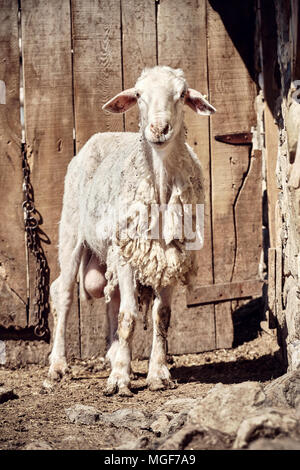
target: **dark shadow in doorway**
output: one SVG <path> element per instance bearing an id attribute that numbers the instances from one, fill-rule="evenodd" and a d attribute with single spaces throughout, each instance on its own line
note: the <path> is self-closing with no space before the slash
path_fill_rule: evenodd
<path id="1" fill-rule="evenodd" d="M 260 322 L 263 320 L 264 303 L 262 297 L 255 299 L 251 300 L 235 310 L 232 315 L 233 324 L 234 332 L 234 338 L 232 347 L 234 348 L 241 345 L 245 342 L 251 341 L 258 337 L 261 330 Z"/>

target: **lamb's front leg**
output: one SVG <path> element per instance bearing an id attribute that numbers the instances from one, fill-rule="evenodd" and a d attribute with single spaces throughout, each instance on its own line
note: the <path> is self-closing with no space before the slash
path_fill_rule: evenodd
<path id="1" fill-rule="evenodd" d="M 120 306 L 118 322 L 117 338 L 112 344 L 107 356 L 110 359 L 112 370 L 107 382 L 106 395 L 112 395 L 118 391 L 120 396 L 132 396 L 130 389 L 131 354 L 131 346 L 135 323 L 138 311 L 137 298 L 134 280 L 132 270 L 129 265 L 119 267 L 118 272 L 120 296 Z"/>
<path id="2" fill-rule="evenodd" d="M 147 380 L 148 387 L 153 391 L 169 388 L 174 388 L 174 384 L 170 378 L 170 373 L 167 364 L 167 360 L 166 356 L 167 352 L 167 336 L 171 312 L 171 304 L 172 288 L 169 287 L 162 290 L 159 296 L 157 296 L 154 302 L 152 311 L 153 325 L 153 341 L 148 373 Z"/>

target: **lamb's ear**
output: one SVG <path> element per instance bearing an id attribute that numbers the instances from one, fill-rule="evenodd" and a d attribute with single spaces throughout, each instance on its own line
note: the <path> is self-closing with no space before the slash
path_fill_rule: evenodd
<path id="1" fill-rule="evenodd" d="M 185 98 L 185 104 L 187 104 L 192 110 L 198 114 L 203 115 L 210 115 L 217 111 L 216 110 L 203 96 L 201 93 L 191 88 L 188 88 Z"/>
<path id="2" fill-rule="evenodd" d="M 102 109 L 114 113 L 124 113 L 134 105 L 136 104 L 137 100 L 136 93 L 134 88 L 132 88 L 123 91 L 110 100 L 102 106 Z"/>

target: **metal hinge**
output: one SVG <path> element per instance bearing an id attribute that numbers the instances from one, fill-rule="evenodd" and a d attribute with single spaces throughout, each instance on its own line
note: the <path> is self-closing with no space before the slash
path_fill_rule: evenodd
<path id="1" fill-rule="evenodd" d="M 215 136 L 215 140 L 216 140 L 223 143 L 234 145 L 252 145 L 252 133 L 250 132 L 243 132 L 239 133 L 233 133 L 221 135 L 217 135 Z"/>

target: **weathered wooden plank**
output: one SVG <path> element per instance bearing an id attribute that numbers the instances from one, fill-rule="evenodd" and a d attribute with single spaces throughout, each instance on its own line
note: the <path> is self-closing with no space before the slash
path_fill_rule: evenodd
<path id="1" fill-rule="evenodd" d="M 138 0 L 134 2 L 123 0 L 121 1 L 122 9 L 122 49 L 123 79 L 124 89 L 131 88 L 145 67 L 152 67 L 156 65 L 156 34 L 155 1 L 151 0 Z M 137 132 L 139 119 L 137 105 L 125 114 L 125 131 Z"/>
<path id="2" fill-rule="evenodd" d="M 231 281 L 234 266 L 236 245 L 233 209 L 242 191 L 249 164 L 249 148 L 245 146 L 232 146 L 215 141 L 214 136 L 218 134 L 224 134 L 236 132 L 249 131 L 255 122 L 254 102 L 255 94 L 255 87 L 241 58 L 226 30 L 221 18 L 215 10 L 208 6 L 208 29 L 209 47 L 208 51 L 210 92 L 211 100 L 218 111 L 211 119 L 212 178 L 214 258 L 215 282 Z"/>
<path id="3" fill-rule="evenodd" d="M 239 193 L 235 200 L 236 202 L 235 207 L 236 239 L 235 262 L 234 268 L 232 272 L 232 280 L 249 279 L 259 279 L 259 265 L 262 248 L 262 154 L 261 150 L 256 150 L 249 153 L 249 160 L 247 172 L 243 177 L 243 184 Z"/>
<path id="4" fill-rule="evenodd" d="M 281 92 L 278 80 L 278 75 L 277 44 L 278 39 L 277 35 L 276 12 L 274 0 L 260 1 L 260 7 L 258 11 L 258 17 L 260 21 L 261 56 L 263 76 L 265 107 L 264 114 L 266 161 L 267 194 L 268 206 L 268 226 L 270 246 L 275 247 L 276 234 L 275 233 L 275 208 L 278 192 L 276 180 L 276 170 L 278 147 L 278 128 L 274 119 L 276 115 L 277 99 Z"/>
<path id="5" fill-rule="evenodd" d="M 73 125 L 71 43 L 70 4 L 68 0 L 55 0 L 46 2 L 41 0 L 29 0 L 22 3 L 22 36 L 24 69 L 25 121 L 26 143 L 32 150 L 32 164 L 31 181 L 33 186 L 35 206 L 42 218 L 40 229 L 45 233 L 49 240 L 49 244 L 42 243 L 50 270 L 50 282 L 56 278 L 59 271 L 57 259 L 58 227 L 62 205 L 65 173 L 69 162 L 73 156 Z M 68 355 L 79 355 L 78 318 L 77 302 L 74 301 L 69 320 L 68 333 Z M 30 263 L 30 277 L 31 285 L 30 302 L 32 307 L 34 298 L 35 260 L 31 256 Z"/>
<path id="6" fill-rule="evenodd" d="M 110 2 L 94 0 L 72 0 L 73 61 L 74 67 L 74 93 L 76 153 L 95 132 L 118 131 L 123 131 L 123 116 L 102 111 L 101 106 L 112 97 L 122 90 L 122 77 L 120 0 L 111 0 Z M 86 302 L 80 298 L 80 322 L 81 358 L 101 355 L 105 354 L 107 339 L 107 329 L 106 306 L 104 299 L 92 299 Z"/>
<path id="7" fill-rule="evenodd" d="M 212 309 L 214 305 L 204 306 L 195 306 L 187 307 L 186 302 L 185 289 L 181 287 L 175 293 L 172 300 L 172 312 L 168 337 L 168 352 L 171 354 L 185 354 L 194 353 L 212 350 L 216 348 L 215 337 L 215 320 Z"/>
<path id="8" fill-rule="evenodd" d="M 120 0 L 112 0 L 108 2 L 104 0 L 72 0 L 72 18 L 74 65 L 74 93 L 76 140 L 76 151 L 78 152 L 87 139 L 96 132 L 115 131 L 123 130 L 123 117 L 119 114 L 112 114 L 101 109 L 103 104 L 122 90 L 121 28 L 120 17 Z"/>
<path id="9" fill-rule="evenodd" d="M 0 325 L 4 327 L 14 326 L 25 327 L 27 323 L 26 312 L 27 297 L 26 280 L 26 267 L 24 227 L 22 204 L 23 199 L 22 184 L 21 137 L 20 104 L 19 96 L 20 92 L 20 70 L 18 36 L 18 0 L 0 0 L 0 79 L 5 85 L 5 95 L 0 106 L 0 196 L 2 209 L 1 213 L 0 236 L 0 292 L 1 298 Z"/>
<path id="10" fill-rule="evenodd" d="M 207 95 L 208 87 L 206 28 L 206 3 L 193 0 L 186 0 L 179 2 L 173 2 L 169 0 L 161 0 L 158 6 L 157 18 L 158 46 L 158 64 L 163 65 L 169 65 L 175 68 L 181 68 L 185 73 L 189 86 L 198 90 Z M 202 116 L 198 116 L 187 108 L 185 118 L 188 131 L 188 143 L 193 147 L 201 162 L 203 169 L 205 181 L 205 231 L 204 236 L 205 240 L 203 249 L 198 253 L 198 260 L 200 268 L 195 285 L 207 284 L 213 281 L 211 230 L 210 177 L 209 118 Z M 189 338 L 189 345 L 192 351 L 207 349 L 213 349 L 215 345 L 214 316 L 214 305 L 202 307 L 197 307 L 197 323 L 211 321 L 212 329 L 208 329 L 205 338 L 200 334 L 200 328 L 191 328 L 191 334 Z M 176 329 L 171 330 L 169 344 L 173 345 L 177 352 L 180 352 L 179 343 L 182 347 L 182 353 L 187 351 L 187 346 L 179 342 L 175 348 L 176 339 L 187 332 L 187 324 L 192 325 L 193 310 L 185 308 L 186 315 L 181 314 L 185 302 L 179 300 L 173 304 L 172 322 L 176 323 Z M 193 332 L 197 330 L 197 336 Z"/>
<path id="11" fill-rule="evenodd" d="M 224 134 L 238 132 L 249 132 L 255 121 L 254 103 L 255 93 L 255 86 L 245 65 L 248 61 L 252 45 L 252 39 L 247 37 L 250 49 L 248 54 L 235 31 L 240 28 L 245 18 L 237 17 L 236 10 L 232 10 L 232 15 L 227 15 L 220 1 L 207 2 L 208 68 L 209 72 L 210 100 L 217 109 L 217 113 L 211 117 L 212 187 L 212 214 L 214 258 L 214 279 L 215 283 L 230 282 L 234 280 L 250 279 L 247 270 L 247 264 L 251 259 L 242 259 L 245 237 L 241 235 L 249 230 L 249 224 L 242 228 L 238 216 L 239 200 L 244 189 L 245 180 L 249 171 L 249 147 L 231 146 L 215 141 L 214 136 L 218 134 Z M 233 328 L 231 318 L 231 302 L 225 302 L 215 306 L 217 347 L 230 347 L 233 339 Z M 247 241 L 257 253 L 256 241 L 249 236 Z M 237 256 L 242 266 L 237 265 Z M 246 205 L 247 209 L 251 212 L 251 207 Z M 239 273 L 237 278 L 237 268 L 239 268 Z"/>
<path id="12" fill-rule="evenodd" d="M 232 319 L 232 315 L 233 311 L 232 306 L 232 302 L 226 302 L 215 305 L 215 320 L 216 342 L 216 349 L 220 349 L 231 348 L 233 343 L 234 337 L 234 331 Z"/>
<path id="13" fill-rule="evenodd" d="M 232 282 L 209 285 L 199 286 L 190 293 L 189 293 L 187 297 L 188 301 L 188 305 L 193 304 L 200 304 L 245 298 L 254 297 L 260 297 L 262 292 L 262 282 L 258 280 L 247 280 L 249 281 Z"/>

